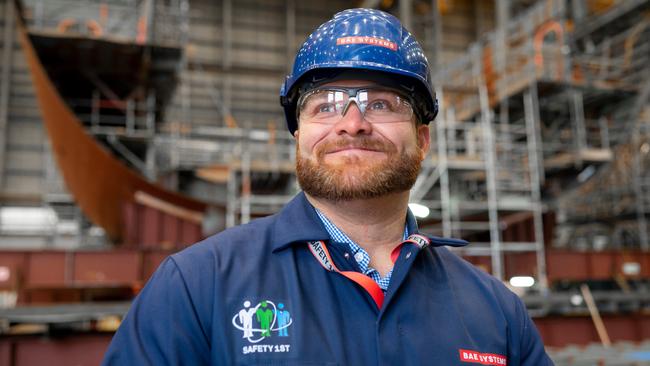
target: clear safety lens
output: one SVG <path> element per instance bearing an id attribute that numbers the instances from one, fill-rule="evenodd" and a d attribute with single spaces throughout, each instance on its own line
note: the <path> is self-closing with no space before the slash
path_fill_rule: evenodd
<path id="1" fill-rule="evenodd" d="M 306 93 L 299 98 L 298 105 L 298 114 L 301 121 L 320 123 L 336 123 L 341 120 L 350 107 L 351 102 L 355 103 L 366 120 L 371 123 L 382 123 L 410 121 L 413 115 L 412 105 L 400 94 L 392 90 L 381 88 L 367 88 L 324 87 L 315 89 Z"/>

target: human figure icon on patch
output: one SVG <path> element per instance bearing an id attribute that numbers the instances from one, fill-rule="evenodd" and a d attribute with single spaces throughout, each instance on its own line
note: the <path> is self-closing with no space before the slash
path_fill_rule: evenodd
<path id="1" fill-rule="evenodd" d="M 262 301 L 260 305 L 255 313 L 258 321 L 260 323 L 260 327 L 262 330 L 261 336 L 266 337 L 270 337 L 271 335 L 270 328 L 271 330 L 271 323 L 274 317 L 274 313 L 273 310 L 267 307 L 268 305 L 266 301 Z"/>
<path id="2" fill-rule="evenodd" d="M 259 306 L 259 305 L 253 308 L 250 308 L 251 302 L 247 300 L 244 303 L 244 308 L 239 311 L 238 316 L 239 321 L 242 326 L 243 330 L 243 338 L 249 338 L 253 336 L 253 314 L 255 314 Z"/>
<path id="3" fill-rule="evenodd" d="M 287 328 L 290 323 L 291 319 L 290 312 L 284 309 L 284 304 L 279 302 L 278 306 L 278 310 L 276 312 L 276 319 L 278 323 L 278 336 L 283 337 L 287 337 L 288 333 Z"/>

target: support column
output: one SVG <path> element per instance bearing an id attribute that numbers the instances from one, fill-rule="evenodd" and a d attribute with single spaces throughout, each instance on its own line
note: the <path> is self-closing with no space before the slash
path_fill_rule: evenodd
<path id="1" fill-rule="evenodd" d="M 637 128 L 635 135 L 632 139 L 632 145 L 635 149 L 633 159 L 633 179 L 635 198 L 637 222 L 639 233 L 640 248 L 644 251 L 650 251 L 650 239 L 648 236 L 648 225 L 646 217 L 647 203 L 646 191 L 642 188 L 648 182 L 643 172 L 643 168 L 641 160 L 640 141 L 641 143 L 640 132 Z"/>
<path id="2" fill-rule="evenodd" d="M 507 96 L 503 89 L 508 86 L 502 84 L 507 79 L 506 76 L 508 47 L 507 36 L 510 13 L 510 0 L 496 0 L 496 12 L 495 49 L 493 53 L 498 77 L 496 87 L 497 96 L 506 96 L 501 100 L 499 112 L 499 121 L 500 133 L 506 136 L 510 136 L 509 131 L 509 117 L 508 110 L 509 108 Z M 508 148 L 511 142 L 506 140 Z"/>
<path id="3" fill-rule="evenodd" d="M 531 102 L 532 106 L 530 112 L 534 121 L 534 125 L 535 131 L 534 137 L 536 140 L 536 152 L 538 172 L 539 182 L 540 186 L 544 184 L 545 180 L 544 159 L 541 126 L 541 119 L 539 105 L 539 100 L 537 84 L 534 82 L 529 86 L 529 90 L 531 97 Z"/>
<path id="4" fill-rule="evenodd" d="M 287 0 L 286 3 L 286 46 L 286 61 L 287 73 L 291 73 L 294 58 L 296 50 L 296 13 L 295 0 Z"/>
<path id="5" fill-rule="evenodd" d="M 571 5 L 570 3 L 571 9 L 572 17 L 575 24 L 579 24 L 580 23 L 586 18 L 587 12 L 586 4 L 585 0 L 571 0 Z"/>
<path id="6" fill-rule="evenodd" d="M 507 38 L 508 25 L 510 16 L 510 0 L 496 0 L 496 10 L 495 49 L 493 53 L 494 57 L 496 70 L 498 75 L 496 86 L 498 96 L 503 96 L 500 102 L 499 109 L 499 118 L 498 120 L 500 137 L 504 138 L 505 149 L 509 149 L 512 145 L 509 122 L 509 106 L 508 95 L 503 89 L 508 88 L 504 83 L 506 77 L 508 45 Z"/>
<path id="7" fill-rule="evenodd" d="M 486 177 L 489 225 L 491 249 L 492 267 L 492 273 L 498 280 L 504 280 L 504 275 L 502 255 L 502 246 L 499 223 L 497 189 L 497 173 L 498 167 L 496 159 L 496 150 L 494 132 L 490 114 L 486 83 L 482 82 L 479 86 L 479 94 L 482 112 L 481 115 L 481 123 L 484 135 L 486 166 Z"/>
<path id="8" fill-rule="evenodd" d="M 14 0 L 9 0 L 5 2 L 3 40 L 3 49 L 0 79 L 0 190 L 4 186 L 5 170 L 6 137 L 8 133 L 8 123 L 11 76 L 14 42 Z"/>
<path id="9" fill-rule="evenodd" d="M 448 119 L 446 113 L 445 105 L 441 105 L 441 112 L 438 117 L 438 119 L 435 123 L 438 159 L 438 169 L 440 169 L 440 199 L 441 203 L 442 231 L 443 237 L 452 237 L 451 206 L 451 196 L 449 180 L 449 174 L 447 156 L 448 152 L 446 142 L 446 135 L 445 131 Z M 437 93 L 442 102 L 442 88 L 438 88 Z"/>
<path id="10" fill-rule="evenodd" d="M 485 18 L 485 14 L 489 13 L 486 8 L 486 1 L 482 0 L 474 0 L 473 4 L 475 24 L 475 40 L 480 40 L 483 35 L 487 32 L 487 28 Z"/>
<path id="11" fill-rule="evenodd" d="M 232 61 L 232 0 L 224 0 L 222 4 L 223 14 L 222 23 L 223 41 L 222 45 L 223 59 L 223 65 L 222 69 L 223 73 L 223 106 L 222 111 L 224 124 L 227 119 L 231 117 L 232 85 L 232 77 L 231 73 Z"/>
<path id="12" fill-rule="evenodd" d="M 251 218 L 251 199 L 252 193 L 251 170 L 251 159 L 250 134 L 251 128 L 250 123 L 246 123 L 243 130 L 242 137 L 242 145 L 241 174 L 242 175 L 241 182 L 240 211 L 240 223 L 244 224 L 249 222 Z"/>
<path id="13" fill-rule="evenodd" d="M 410 31 L 412 31 L 412 0 L 399 0 L 399 8 L 400 20 L 404 27 Z"/>
<path id="14" fill-rule="evenodd" d="M 153 23 L 154 11 L 154 7 L 153 0 L 144 0 L 140 5 L 140 13 L 136 30 L 136 35 L 135 39 L 138 44 L 145 44 L 152 41 L 152 32 L 151 27 Z"/>
<path id="15" fill-rule="evenodd" d="M 582 93 L 581 91 L 574 89 L 571 92 L 571 113 L 575 138 L 574 140 L 577 160 L 575 162 L 578 166 L 582 166 L 581 152 L 587 147 L 586 126 L 585 127 L 584 109 Z"/>
<path id="16" fill-rule="evenodd" d="M 548 285 L 544 242 L 543 219 L 541 191 L 541 186 L 539 173 L 540 169 L 537 165 L 540 160 L 537 155 L 539 150 L 537 143 L 537 133 L 538 129 L 536 125 L 533 97 L 534 93 L 530 89 L 524 93 L 524 103 L 525 119 L 527 138 L 528 160 L 530 175 L 530 181 L 535 241 L 535 246 L 538 282 L 541 289 L 546 292 Z M 531 89 L 537 87 L 531 85 Z"/>
<path id="17" fill-rule="evenodd" d="M 496 0 L 496 49 L 494 53 L 496 68 L 499 73 L 503 74 L 506 69 L 507 51 L 508 45 L 506 40 L 509 20 L 510 4 L 510 0 Z"/>
<path id="18" fill-rule="evenodd" d="M 234 164 L 229 164 L 229 175 L 227 183 L 227 187 L 226 228 L 234 227 L 237 223 L 236 216 L 237 208 L 238 186 L 239 186 L 236 172 Z"/>
<path id="19" fill-rule="evenodd" d="M 650 239 L 648 233 L 648 225 L 646 216 L 649 206 L 648 201 L 650 195 L 647 188 L 650 180 L 647 173 L 647 168 L 643 162 L 641 147 L 644 138 L 648 137 L 648 126 L 641 117 L 643 109 L 650 99 L 650 78 L 647 78 L 641 87 L 640 92 L 631 110 L 630 117 L 636 119 L 632 132 L 631 141 L 634 148 L 633 163 L 633 179 L 638 227 L 640 243 L 640 248 L 645 251 L 650 251 Z M 650 71 L 650 66 L 646 66 L 644 71 L 646 76 Z"/>
<path id="20" fill-rule="evenodd" d="M 146 38 L 147 42 L 155 42 L 154 38 L 155 36 L 154 30 L 155 20 L 155 0 L 148 0 L 146 3 Z"/>
<path id="21" fill-rule="evenodd" d="M 157 178 L 156 167 L 156 156 L 157 154 L 155 142 L 153 140 L 148 142 L 146 150 L 145 163 L 145 169 L 146 167 L 145 173 L 148 180 L 152 182 L 155 182 Z"/>
<path id="22" fill-rule="evenodd" d="M 477 45 L 471 51 L 474 59 L 473 72 L 478 83 L 477 90 L 479 96 L 481 127 L 483 134 L 485 166 L 490 239 L 490 247 L 492 270 L 493 276 L 500 280 L 504 280 L 503 257 L 503 251 L 501 237 L 501 232 L 499 224 L 497 180 L 498 166 L 496 151 L 496 143 L 494 133 L 491 108 L 490 109 L 488 92 L 482 68 L 482 49 Z"/>
<path id="23" fill-rule="evenodd" d="M 442 41 L 442 20 L 439 8 L 438 0 L 432 0 L 432 56 L 430 60 L 431 66 L 434 73 L 432 77 L 434 81 L 434 85 L 438 85 L 436 78 L 434 78 L 435 74 L 440 68 L 442 64 L 442 52 L 443 48 Z"/>

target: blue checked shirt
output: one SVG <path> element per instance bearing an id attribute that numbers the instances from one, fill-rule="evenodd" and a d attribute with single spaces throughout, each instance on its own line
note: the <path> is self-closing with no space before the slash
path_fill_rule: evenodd
<path id="1" fill-rule="evenodd" d="M 369 267 L 370 257 L 368 253 L 351 239 L 337 227 L 322 213 L 317 209 L 315 209 L 318 216 L 324 225 L 329 235 L 334 241 L 348 244 L 354 258 L 357 262 L 362 273 L 368 276 L 376 282 L 383 291 L 387 290 L 389 285 L 392 273 L 392 269 L 386 276 L 382 278 L 379 272 L 375 269 Z M 405 225 L 403 240 L 408 239 L 408 227 Z"/>

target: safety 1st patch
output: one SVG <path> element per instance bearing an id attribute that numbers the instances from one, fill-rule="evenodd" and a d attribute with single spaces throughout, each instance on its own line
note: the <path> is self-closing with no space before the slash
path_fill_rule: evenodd
<path id="1" fill-rule="evenodd" d="M 495 354 L 487 353 L 480 353 L 475 351 L 469 350 L 459 349 L 460 359 L 461 362 L 475 363 L 483 365 L 496 366 L 507 365 L 507 360 L 505 356 Z"/>
<path id="2" fill-rule="evenodd" d="M 276 303 L 267 299 L 255 303 L 246 299 L 243 303 L 243 307 L 233 314 L 232 320 L 232 324 L 237 331 L 241 333 L 241 338 L 246 341 L 242 349 L 242 354 L 261 353 L 283 353 L 290 352 L 291 346 L 288 341 L 289 339 L 289 328 L 293 322 L 293 318 L 288 308 L 282 303 Z M 268 344 L 269 341 L 274 344 Z"/>

